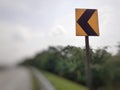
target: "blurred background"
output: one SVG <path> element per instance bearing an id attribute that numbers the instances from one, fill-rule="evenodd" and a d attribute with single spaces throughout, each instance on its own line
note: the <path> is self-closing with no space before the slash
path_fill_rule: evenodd
<path id="1" fill-rule="evenodd" d="M 98 11 L 99 27 L 100 37 L 90 37 L 90 46 L 91 62 L 92 80 L 93 90 L 120 90 L 120 73 L 119 75 L 120 69 L 120 32 L 119 28 L 120 14 L 119 8 L 120 2 L 119 0 L 99 0 L 95 1 L 89 0 L 82 0 L 84 1 L 78 0 L 0 0 L 0 90 L 62 90 L 66 89 L 73 90 L 87 90 L 85 74 L 85 67 L 84 63 L 85 59 L 85 44 L 84 37 L 76 37 L 75 32 L 76 28 L 75 27 L 75 8 L 80 8 L 97 9 Z"/>

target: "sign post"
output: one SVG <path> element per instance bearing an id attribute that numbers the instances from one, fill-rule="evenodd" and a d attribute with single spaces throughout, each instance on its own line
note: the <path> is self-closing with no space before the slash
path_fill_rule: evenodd
<path id="1" fill-rule="evenodd" d="M 86 83 L 89 89 L 90 90 L 92 90 L 92 86 L 91 71 L 90 60 L 90 56 L 89 41 L 89 36 L 99 36 L 98 23 L 98 14 L 96 9 L 76 9 L 76 36 L 85 36 L 85 40 L 86 52 L 86 57 L 85 66 L 86 78 L 87 82 Z"/>
<path id="2" fill-rule="evenodd" d="M 90 53 L 89 49 L 90 51 L 89 46 L 89 36 L 85 36 L 85 40 L 86 50 L 86 57 L 85 66 L 86 78 L 87 82 L 86 83 L 89 89 L 90 90 L 92 90 L 92 83 L 91 76 L 90 63 Z"/>

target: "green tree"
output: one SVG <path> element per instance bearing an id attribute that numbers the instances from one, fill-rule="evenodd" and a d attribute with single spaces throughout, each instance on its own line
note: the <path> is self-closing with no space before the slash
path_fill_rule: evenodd
<path id="1" fill-rule="evenodd" d="M 104 47 L 103 49 L 98 49 L 95 51 L 96 52 L 92 54 L 92 68 L 91 66 L 92 74 L 92 80 L 94 88 L 96 90 L 101 87 L 108 85 L 111 81 L 113 77 L 112 70 L 111 72 L 112 68 L 111 66 L 108 62 L 111 57 L 112 57 L 111 54 L 106 51 Z"/>

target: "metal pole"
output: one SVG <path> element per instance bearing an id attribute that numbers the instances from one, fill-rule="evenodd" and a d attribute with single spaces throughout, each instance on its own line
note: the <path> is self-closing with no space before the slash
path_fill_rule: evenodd
<path id="1" fill-rule="evenodd" d="M 92 90 L 91 75 L 90 62 L 90 57 L 89 44 L 89 36 L 85 36 L 85 40 L 86 50 L 86 56 L 85 65 L 86 79 L 87 82 L 86 83 L 89 89 L 90 90 Z"/>

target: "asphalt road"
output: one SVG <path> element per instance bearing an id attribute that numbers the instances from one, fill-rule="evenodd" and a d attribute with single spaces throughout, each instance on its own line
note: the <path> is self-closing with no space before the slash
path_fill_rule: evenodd
<path id="1" fill-rule="evenodd" d="M 0 90 L 32 90 L 32 82 L 31 78 L 32 80 L 30 73 L 28 69 L 21 67 L 17 68 L 11 68 L 4 70 L 0 71 Z"/>
<path id="2" fill-rule="evenodd" d="M 38 85 L 40 86 L 40 90 L 55 90 L 54 87 L 46 78 L 42 73 L 34 68 L 29 69 L 24 67 L 13 67 L 8 69 L 2 70 L 0 70 L 0 90 L 33 90 L 34 85 L 33 84 L 33 76 L 30 74 L 33 73 L 33 74 L 37 79 Z"/>

